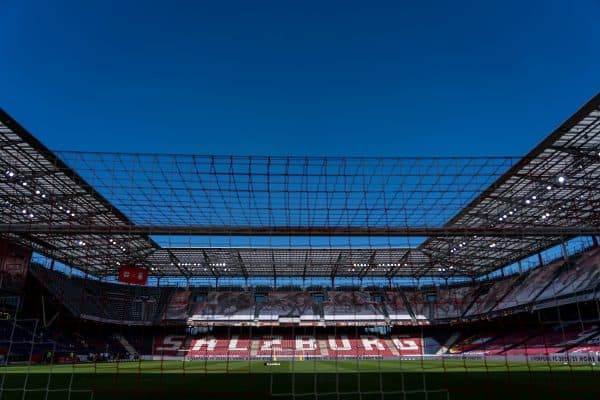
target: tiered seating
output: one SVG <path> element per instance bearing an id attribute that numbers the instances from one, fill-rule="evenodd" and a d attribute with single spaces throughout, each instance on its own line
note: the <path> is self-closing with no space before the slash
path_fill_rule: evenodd
<path id="1" fill-rule="evenodd" d="M 462 338 L 452 345 L 448 350 L 448 354 L 460 354 L 464 353 L 477 352 L 478 349 L 481 348 L 494 339 L 494 333 L 481 333 L 479 334 L 471 335 L 467 335 Z"/>
<path id="2" fill-rule="evenodd" d="M 377 303 L 373 301 L 369 293 L 356 291 L 329 291 L 327 301 L 323 304 L 324 318 L 327 321 L 371 321 L 384 320 L 385 318 Z"/>
<path id="3" fill-rule="evenodd" d="M 265 302 L 256 305 L 256 313 L 259 321 L 276 321 L 282 318 L 295 318 L 306 321 L 319 320 L 320 318 L 319 306 L 314 302 L 310 293 L 299 291 L 294 291 L 290 292 L 271 292 Z"/>
<path id="4" fill-rule="evenodd" d="M 406 304 L 402 295 L 399 291 L 387 291 L 386 294 L 386 300 L 384 301 L 384 305 L 387 310 L 388 315 L 390 320 L 395 321 L 406 321 L 411 320 L 411 316 L 407 304 Z"/>
<path id="5" fill-rule="evenodd" d="M 302 342 L 297 346 L 296 340 L 292 335 L 289 334 L 285 335 L 269 335 L 253 340 L 251 346 L 256 348 L 252 354 L 257 357 L 270 357 L 274 356 L 278 358 L 288 358 L 301 356 L 318 355 L 317 346 L 315 338 Z"/>
<path id="6" fill-rule="evenodd" d="M 537 297 L 546 287 L 553 280 L 559 269 L 565 261 L 559 260 L 543 267 L 539 267 L 531 272 L 529 274 L 520 285 L 514 287 L 498 304 L 493 310 L 498 310 L 526 305 L 534 301 Z"/>
<path id="7" fill-rule="evenodd" d="M 493 331 L 467 336 L 453 345 L 448 352 L 452 354 L 458 354 L 465 353 L 495 355 L 502 354 L 506 354 L 506 351 L 527 340 L 535 334 L 535 330 L 527 328 L 516 332 L 503 334 L 499 334 Z"/>
<path id="8" fill-rule="evenodd" d="M 223 340 L 211 337 L 205 337 L 190 340 L 186 352 L 188 357 L 195 357 L 204 359 L 209 358 L 227 358 L 231 359 L 242 358 L 249 358 L 251 349 L 250 347 L 251 343 L 248 338 Z"/>
<path id="9" fill-rule="evenodd" d="M 31 270 L 41 283 L 68 309 L 75 315 L 82 318 L 110 322 L 137 323 L 148 323 L 157 319 L 158 313 L 161 308 L 160 301 L 166 298 L 163 294 L 171 292 L 171 288 L 137 287 L 101 282 L 91 279 L 85 279 L 77 277 L 70 277 L 59 272 L 51 271 L 40 266 L 32 264 Z"/>
<path id="10" fill-rule="evenodd" d="M 194 306 L 191 318 L 194 321 L 250 321 L 254 320 L 255 308 L 255 300 L 252 292 L 239 292 L 226 291 L 222 292 L 209 292 L 206 296 L 204 300 L 197 302 Z"/>
<path id="11" fill-rule="evenodd" d="M 478 288 L 477 286 L 462 286 L 464 287 L 450 288 L 441 288 L 438 290 L 436 302 L 434 304 L 434 319 L 453 319 L 460 318 L 471 304 L 474 301 Z"/>
<path id="12" fill-rule="evenodd" d="M 57 354 L 63 352 L 75 351 L 79 350 L 75 345 L 75 343 L 65 339 L 64 342 L 57 343 L 52 338 L 52 332 L 42 328 L 36 320 L 30 319 L 24 320 L 0 320 L 0 354 L 11 361 L 38 360 L 48 351 L 52 351 Z"/>
<path id="13" fill-rule="evenodd" d="M 191 292 L 190 290 L 180 290 L 173 292 L 164 310 L 162 318 L 165 320 L 182 320 L 187 319 L 188 315 Z"/>
<path id="14" fill-rule="evenodd" d="M 428 303 L 426 302 L 425 295 L 422 291 L 414 290 L 412 291 L 404 291 L 405 295 L 412 310 L 415 318 L 422 321 L 429 320 L 429 312 L 430 308 Z"/>
<path id="15" fill-rule="evenodd" d="M 125 338 L 133 347 L 139 354 L 152 354 L 153 341 L 153 337 L 150 335 L 143 335 L 139 336 L 135 335 L 126 335 Z"/>
<path id="16" fill-rule="evenodd" d="M 349 336 L 351 337 L 343 336 L 339 337 L 329 337 L 327 342 L 329 347 L 328 351 L 331 358 L 356 358 L 379 357 L 393 357 L 398 355 L 398 353 L 394 354 L 384 341 L 375 336 L 365 336 L 361 337 Z"/>
<path id="17" fill-rule="evenodd" d="M 102 318 L 106 317 L 104 309 L 99 303 L 100 284 L 92 280 L 84 280 L 77 278 L 70 278 L 61 273 L 50 271 L 42 267 L 32 264 L 31 270 L 38 278 L 74 315 L 81 316 L 91 316 L 97 318 Z"/>
<path id="18" fill-rule="evenodd" d="M 505 354 L 505 351 L 510 349 L 514 346 L 525 341 L 526 340 L 536 333 L 536 331 L 529 329 L 524 329 L 524 330 L 497 336 L 493 339 L 485 343 L 473 352 L 491 355 L 496 354 Z"/>
<path id="19" fill-rule="evenodd" d="M 423 354 L 430 355 L 441 354 L 446 352 L 446 348 L 442 349 L 442 346 L 446 345 L 446 344 L 452 335 L 452 331 L 442 331 L 432 334 L 423 336 Z M 458 337 L 458 333 L 454 334 Z"/>
<path id="20" fill-rule="evenodd" d="M 546 300 L 586 290 L 592 289 L 600 283 L 600 249 L 595 249 L 584 253 L 577 258 L 574 262 L 567 266 L 563 267 L 554 281 L 539 295 L 538 300 Z"/>
<path id="21" fill-rule="evenodd" d="M 382 325 L 391 321 L 394 325 L 411 324 L 428 324 L 432 322 L 495 316 L 531 308 L 535 310 L 546 308 L 551 299 L 560 297 L 561 304 L 576 300 L 567 296 L 576 292 L 588 297 L 578 297 L 577 302 L 591 300 L 594 295 L 593 289 L 600 285 L 600 249 L 592 249 L 572 258 L 568 266 L 562 259 L 527 273 L 495 281 L 463 286 L 416 289 L 384 292 L 378 287 L 375 295 L 354 288 L 327 291 L 327 300 L 322 304 L 317 304 L 312 293 L 296 287 L 278 291 L 266 288 L 254 293 L 237 287 L 176 290 L 172 288 L 141 287 L 102 282 L 92 279 L 73 277 L 35 265 L 30 266 L 32 273 L 68 309 L 75 315 L 82 318 L 114 323 L 148 325 L 158 321 L 194 322 L 221 325 L 233 322 L 237 325 L 274 325 L 290 323 L 302 325 L 348 325 Z M 202 300 L 193 302 L 192 295 Z"/>
<path id="22" fill-rule="evenodd" d="M 600 331 L 599 333 L 593 334 L 586 338 L 567 350 L 568 353 L 600 353 Z"/>
<path id="23" fill-rule="evenodd" d="M 570 342 L 576 341 L 582 335 L 587 335 L 595 331 L 595 327 L 582 327 L 579 323 L 564 327 L 560 325 L 554 326 L 545 332 L 533 337 L 505 352 L 505 354 L 523 354 L 527 355 L 559 353 L 564 351 Z"/>
<path id="24" fill-rule="evenodd" d="M 485 314 L 491 311 L 496 305 L 500 301 L 513 289 L 519 277 L 511 277 L 495 282 L 489 286 L 487 293 L 483 294 L 477 299 L 473 303 L 464 316 L 471 316 L 469 317 Z"/>
<path id="25" fill-rule="evenodd" d="M 302 357 L 337 358 L 418 356 L 422 355 L 423 343 L 421 338 L 410 335 L 393 335 L 389 337 L 380 337 L 373 335 L 326 335 L 318 336 L 306 335 L 274 334 L 250 338 L 246 336 L 235 336 L 228 337 L 218 336 L 186 337 L 177 335 L 155 338 L 154 356 L 180 356 L 184 355 L 191 358 L 279 358 Z"/>

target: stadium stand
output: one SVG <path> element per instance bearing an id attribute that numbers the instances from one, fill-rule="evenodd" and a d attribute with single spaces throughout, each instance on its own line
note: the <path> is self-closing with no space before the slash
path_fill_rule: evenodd
<path id="1" fill-rule="evenodd" d="M 324 316 L 325 321 L 381 321 L 385 318 L 379 306 L 371 297 L 369 293 L 357 291 L 328 291 L 328 300 L 323 304 Z"/>
<path id="2" fill-rule="evenodd" d="M 254 320 L 255 310 L 255 301 L 252 292 L 240 292 L 224 291 L 222 292 L 209 292 L 202 300 L 195 303 L 191 319 L 193 321 L 228 321 L 232 322 L 239 321 L 244 321 L 249 322 Z"/>
<path id="3" fill-rule="evenodd" d="M 449 319 L 458 319 L 462 317 L 467 310 L 477 298 L 478 286 L 462 286 L 464 287 L 448 288 L 439 288 L 436 295 L 436 300 L 434 304 L 434 319 L 442 320 Z"/>
<path id="4" fill-rule="evenodd" d="M 596 353 L 596 354 L 600 353 L 600 333 L 596 333 L 598 334 L 593 334 L 585 338 L 577 343 L 573 346 L 568 349 L 568 353 Z"/>
<path id="5" fill-rule="evenodd" d="M 291 322 L 318 321 L 321 317 L 321 308 L 314 302 L 310 293 L 299 291 L 293 291 L 289 292 L 273 292 L 269 293 L 266 301 L 256 305 L 256 316 L 259 321 L 280 321 Z"/>
<path id="6" fill-rule="evenodd" d="M 505 352 L 507 354 L 530 355 L 537 354 L 547 354 L 560 353 L 566 351 L 571 344 L 584 340 L 588 337 L 593 335 L 598 329 L 598 325 L 584 326 L 577 323 L 566 326 L 560 325 L 555 325 L 550 327 L 538 335 L 534 336 L 510 349 Z"/>
<path id="7" fill-rule="evenodd" d="M 130 286 L 120 284 L 100 282 L 92 279 L 86 279 L 79 277 L 69 276 L 61 272 L 49 270 L 40 265 L 32 264 L 30 270 L 33 275 L 74 315 L 87 319 L 107 322 L 129 324 L 149 324 L 157 319 L 172 291 L 172 288 L 161 288 Z M 183 318 L 188 318 L 186 312 Z"/>
<path id="8" fill-rule="evenodd" d="M 555 299 L 562 296 L 593 289 L 600 283 L 600 249 L 593 249 L 571 258 L 570 262 L 564 265 L 558 276 L 539 294 L 538 300 Z"/>
<path id="9" fill-rule="evenodd" d="M 255 296 L 263 290 L 232 291 L 228 288 L 217 291 L 132 286 L 70 276 L 58 271 L 52 271 L 38 264 L 32 264 L 30 273 L 75 315 L 81 318 L 115 323 L 148 324 L 161 321 L 204 322 L 284 323 L 352 322 L 374 323 L 384 321 L 410 325 L 462 319 L 477 319 L 482 315 L 497 314 L 518 308 L 524 310 L 553 306 L 559 297 L 562 305 L 581 301 L 580 293 L 587 293 L 587 298 L 597 297 L 600 280 L 600 250 L 593 248 L 574 257 L 567 264 L 558 261 L 523 274 L 493 281 L 488 281 L 472 286 L 434 287 L 417 290 L 409 289 L 381 292 L 381 303 L 373 299 L 379 292 L 355 291 L 327 291 L 326 301 L 319 305 L 313 298 L 315 291 L 271 291 L 262 296 L 265 300 L 256 304 Z"/>
<path id="10" fill-rule="evenodd" d="M 391 322 L 407 322 L 412 321 L 412 316 L 410 312 L 409 307 L 403 294 L 399 289 L 395 291 L 387 291 L 385 300 L 383 304 L 387 311 L 388 317 Z"/>

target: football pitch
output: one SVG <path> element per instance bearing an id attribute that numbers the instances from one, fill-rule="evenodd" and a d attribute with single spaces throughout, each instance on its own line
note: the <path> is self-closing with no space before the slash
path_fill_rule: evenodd
<path id="1" fill-rule="evenodd" d="M 0 399 L 112 399 L 259 399 L 263 398 L 286 399 L 404 399 L 408 400 L 471 399 L 600 399 L 600 367 L 587 365 L 449 360 L 309 360 L 277 361 L 279 365 L 267 366 L 264 361 L 153 361 L 52 365 L 28 365 L 0 367 Z"/>

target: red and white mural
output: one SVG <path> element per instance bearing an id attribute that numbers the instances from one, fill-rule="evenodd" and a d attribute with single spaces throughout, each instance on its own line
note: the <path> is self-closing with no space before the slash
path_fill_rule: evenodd
<path id="1" fill-rule="evenodd" d="M 192 358 L 254 358 L 277 357 L 281 358 L 296 357 L 325 358 L 389 357 L 400 356 L 417 356 L 422 355 L 423 343 L 420 337 L 393 335 L 388 338 L 383 338 L 372 335 L 330 335 L 319 337 L 308 335 L 287 336 L 283 335 L 268 335 L 252 338 L 234 335 L 228 338 L 211 336 L 195 337 L 187 337 L 183 335 L 171 335 L 156 338 L 154 342 L 154 356 L 184 356 Z"/>

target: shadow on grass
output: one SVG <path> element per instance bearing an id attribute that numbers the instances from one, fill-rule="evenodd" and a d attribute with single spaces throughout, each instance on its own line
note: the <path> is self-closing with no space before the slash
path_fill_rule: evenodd
<path id="1" fill-rule="evenodd" d="M 564 372 L 529 372 L 401 373 L 355 373 L 249 374 L 204 374 L 156 373 L 51 374 L 40 373 L 30 374 L 7 374 L 2 378 L 3 386 L 0 395 L 1 400 L 26 399 L 108 399 L 112 400 L 131 399 L 259 399 L 267 398 L 284 399 L 318 399 L 322 400 L 353 399 L 402 399 L 411 400 L 474 399 L 497 400 L 516 399 L 532 400 L 569 399 L 600 399 L 600 373 L 588 371 Z"/>

